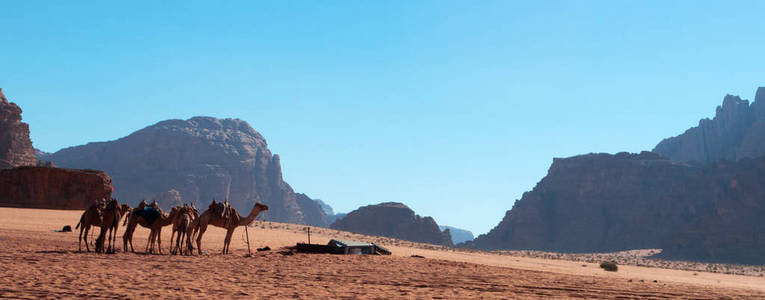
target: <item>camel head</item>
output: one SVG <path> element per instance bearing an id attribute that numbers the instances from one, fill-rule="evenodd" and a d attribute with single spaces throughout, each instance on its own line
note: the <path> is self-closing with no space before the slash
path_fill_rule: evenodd
<path id="1" fill-rule="evenodd" d="M 208 208 L 209 209 L 211 210 L 215 208 L 217 204 L 217 203 L 215 199 L 214 198 Z"/>
<path id="2" fill-rule="evenodd" d="M 266 211 L 270 208 L 266 205 L 262 204 L 258 202 L 258 203 L 255 204 L 254 208 L 256 208 L 260 210 L 261 211 Z"/>

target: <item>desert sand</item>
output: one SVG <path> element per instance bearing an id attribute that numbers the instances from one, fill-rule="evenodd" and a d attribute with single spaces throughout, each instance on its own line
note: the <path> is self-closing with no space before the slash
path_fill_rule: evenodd
<path id="1" fill-rule="evenodd" d="M 317 254 L 291 254 L 281 249 L 307 240 L 305 226 L 261 221 L 257 221 L 248 228 L 253 255 L 248 258 L 243 226 L 235 232 L 231 247 L 233 255 L 220 255 L 225 231 L 219 228 L 209 228 L 202 241 L 205 254 L 185 257 L 168 255 L 170 227 L 166 227 L 162 236 L 164 255 L 148 255 L 140 253 L 95 254 L 77 252 L 77 231 L 68 233 L 54 232 L 66 225 L 75 226 L 82 211 L 0 208 L 0 298 L 170 298 L 323 299 L 345 299 L 367 298 L 376 299 L 582 298 L 658 299 L 669 298 L 708 299 L 732 298 L 737 299 L 765 298 L 765 279 L 757 268 L 742 271 L 743 275 L 625 265 L 619 265 L 619 272 L 605 272 L 595 263 L 576 257 L 527 254 L 520 252 L 494 252 L 464 251 L 379 237 L 370 237 L 320 228 L 311 228 L 311 243 L 326 243 L 331 238 L 353 239 L 379 243 L 393 251 L 393 256 L 350 256 Z M 134 241 L 136 250 L 142 252 L 148 236 L 148 229 L 138 227 Z M 271 251 L 255 252 L 256 248 L 270 246 Z M 121 235 L 124 228 L 120 227 L 118 249 L 122 248 Z M 416 254 L 425 258 L 410 257 Z"/>

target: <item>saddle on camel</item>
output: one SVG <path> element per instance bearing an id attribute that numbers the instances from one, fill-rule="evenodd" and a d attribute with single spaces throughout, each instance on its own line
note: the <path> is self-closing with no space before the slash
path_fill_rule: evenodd
<path id="1" fill-rule="evenodd" d="M 224 226 L 227 227 L 234 224 L 238 224 L 239 220 L 238 221 L 239 217 L 237 213 L 234 213 L 233 209 L 227 199 L 223 202 L 217 202 L 214 198 L 208 209 L 216 214 L 220 219 L 224 220 Z"/>

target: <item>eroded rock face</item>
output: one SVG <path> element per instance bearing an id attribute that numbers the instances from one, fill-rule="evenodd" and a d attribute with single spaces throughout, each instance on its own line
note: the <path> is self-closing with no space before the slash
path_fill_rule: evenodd
<path id="1" fill-rule="evenodd" d="M 405 205 L 400 203 L 390 202 L 375 205 L 365 206 L 349 213 L 344 217 L 335 221 L 330 228 L 358 233 L 362 234 L 384 236 L 418 242 L 449 246 L 453 245 L 448 229 L 442 232 L 432 217 L 421 217 Z"/>
<path id="2" fill-rule="evenodd" d="M 12 169 L 0 170 L 0 205 L 14 207 L 56 209 L 85 209 L 98 199 L 109 198 L 113 191 L 110 177 L 105 172 L 90 170 L 78 170 L 42 167 L 19 167 Z"/>
<path id="3" fill-rule="evenodd" d="M 495 228 L 463 246 L 485 249 L 529 249 L 562 252 L 606 252 L 635 249 L 661 248 L 667 250 L 661 255 L 666 258 L 738 263 L 765 264 L 765 217 L 765 159 L 745 159 L 738 162 L 723 161 L 704 167 L 672 161 L 653 153 L 645 152 L 639 154 L 592 154 L 563 159 L 555 159 L 546 177 L 522 197 Z"/>
<path id="4" fill-rule="evenodd" d="M 162 210 L 169 211 L 173 208 L 171 207 L 179 206 L 183 206 L 182 198 L 179 191 L 172 189 L 165 192 L 158 194 L 150 200 L 156 200 Z M 149 202 L 151 201 L 146 201 Z"/>
<path id="5" fill-rule="evenodd" d="M 29 136 L 29 128 L 28 124 L 21 122 L 22 118 L 22 111 L 20 107 L 14 103 L 10 103 L 0 89 L 0 169 L 6 169 L 21 166 L 35 166 L 37 162 L 35 155 L 35 150 Z"/>
<path id="6" fill-rule="evenodd" d="M 660 248 L 663 241 L 677 234 L 677 230 L 699 216 L 711 213 L 712 205 L 709 198 L 704 196 L 705 187 L 700 179 L 705 170 L 687 164 L 677 163 L 650 152 L 638 154 L 591 154 L 562 159 L 555 159 L 546 176 L 529 192 L 525 193 L 499 224 L 487 234 L 478 237 L 472 242 L 476 247 L 484 249 L 528 249 L 569 252 L 603 252 L 628 249 Z"/>
<path id="7" fill-rule="evenodd" d="M 728 95 L 724 98 L 722 106 L 717 107 L 715 116 L 712 120 L 708 119 L 699 120 L 699 125 L 688 130 L 681 135 L 663 140 L 652 151 L 681 162 L 696 162 L 703 165 L 724 159 L 731 160 L 738 160 L 744 158 L 755 158 L 765 154 L 765 87 L 759 87 L 756 93 L 755 100 L 750 106 L 748 100 L 743 100 L 737 96 Z"/>
<path id="8" fill-rule="evenodd" d="M 304 218 L 292 188 L 283 180 L 279 156 L 271 153 L 264 138 L 246 122 L 238 119 L 218 119 L 210 117 L 197 117 L 186 120 L 167 120 L 137 131 L 126 137 L 114 141 L 93 143 L 64 149 L 45 157 L 61 167 L 101 169 L 111 174 L 115 188 L 115 196 L 122 201 L 135 205 L 142 199 L 149 199 L 155 195 L 170 190 L 178 191 L 183 202 L 190 202 L 203 209 L 214 199 L 221 201 L 227 199 L 240 212 L 249 212 L 256 201 L 267 205 L 271 208 L 262 214 L 267 220 L 304 224 Z"/>
<path id="9" fill-rule="evenodd" d="M 301 193 L 296 193 L 296 200 L 300 209 L 303 213 L 304 223 L 308 225 L 322 227 L 329 227 L 328 217 L 322 205 L 319 201 L 312 199 L 306 195 Z"/>

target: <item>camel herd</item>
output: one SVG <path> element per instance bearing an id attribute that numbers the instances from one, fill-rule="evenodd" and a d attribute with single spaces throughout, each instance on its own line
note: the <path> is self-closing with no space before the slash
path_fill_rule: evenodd
<path id="1" fill-rule="evenodd" d="M 198 254 L 202 254 L 201 243 L 202 237 L 209 225 L 225 228 L 227 231 L 222 251 L 223 255 L 229 253 L 229 247 L 234 230 L 239 226 L 246 226 L 253 222 L 259 213 L 269 209 L 266 205 L 256 203 L 247 217 L 240 216 L 237 211 L 226 202 L 217 202 L 213 200 L 208 209 L 201 214 L 194 205 L 174 206 L 169 213 L 165 213 L 154 200 L 150 205 L 143 200 L 135 209 L 126 204 L 120 205 L 116 199 L 112 198 L 97 201 L 84 211 L 76 228 L 80 229 L 78 251 L 82 251 L 82 241 L 85 241 L 86 250 L 90 252 L 87 236 L 91 226 L 96 226 L 102 228 L 95 244 L 95 252 L 115 253 L 115 249 L 117 231 L 121 218 L 125 218 L 123 225 L 126 229 L 123 235 L 123 251 L 135 252 L 132 243 L 133 234 L 138 224 L 151 230 L 145 252 L 154 254 L 156 242 L 156 251 L 162 254 L 161 239 L 161 232 L 163 227 L 172 225 L 172 231 L 170 243 L 170 254 L 190 255 L 194 252 L 192 242 L 195 238 Z M 173 238 L 177 239 L 173 246 Z"/>

